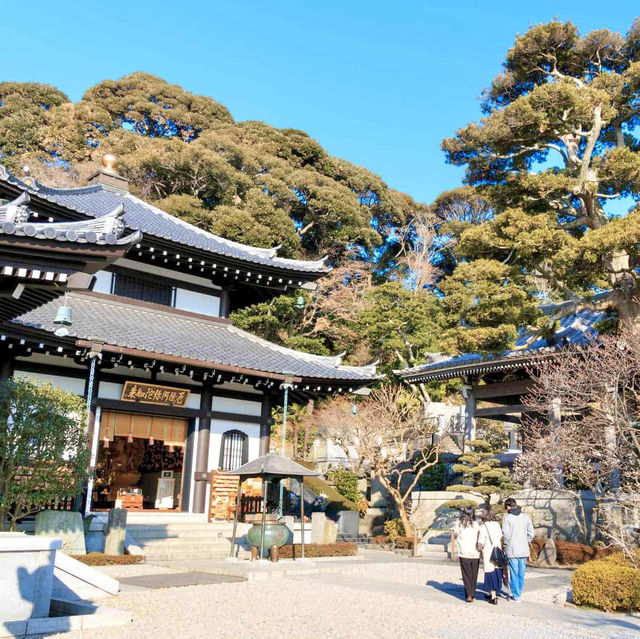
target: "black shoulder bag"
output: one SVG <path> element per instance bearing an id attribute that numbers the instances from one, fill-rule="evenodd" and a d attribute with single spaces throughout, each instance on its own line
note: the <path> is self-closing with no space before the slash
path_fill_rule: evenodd
<path id="1" fill-rule="evenodd" d="M 486 523 L 485 526 L 488 536 L 493 548 L 490 558 L 490 562 L 498 569 L 503 570 L 506 566 L 506 558 L 504 553 L 501 547 L 495 545 L 491 537 L 490 531 Z"/>

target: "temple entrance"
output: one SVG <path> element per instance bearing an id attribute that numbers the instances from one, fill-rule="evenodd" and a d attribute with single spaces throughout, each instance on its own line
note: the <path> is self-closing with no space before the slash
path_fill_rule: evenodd
<path id="1" fill-rule="evenodd" d="M 117 507 L 128 509 L 180 510 L 181 504 L 182 477 L 188 420 L 161 416 L 108 411 L 103 411 L 100 422 L 100 438 L 91 508 L 97 510 Z"/>

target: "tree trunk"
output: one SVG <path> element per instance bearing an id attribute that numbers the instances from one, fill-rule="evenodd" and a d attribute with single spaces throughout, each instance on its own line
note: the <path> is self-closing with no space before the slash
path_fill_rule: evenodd
<path id="1" fill-rule="evenodd" d="M 406 508 L 405 500 L 399 490 L 393 486 L 384 473 L 378 470 L 374 472 L 379 480 L 393 500 L 398 511 L 399 517 L 404 526 L 406 535 L 411 536 L 412 534 L 412 528 Z"/>

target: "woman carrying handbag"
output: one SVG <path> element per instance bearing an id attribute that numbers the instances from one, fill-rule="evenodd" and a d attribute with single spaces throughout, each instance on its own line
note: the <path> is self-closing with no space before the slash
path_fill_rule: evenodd
<path id="1" fill-rule="evenodd" d="M 498 601 L 497 596 L 500 590 L 506 561 L 501 545 L 502 537 L 502 530 L 491 507 L 489 506 L 482 511 L 481 522 L 478 539 L 478 547 L 482 554 L 482 558 L 484 574 L 484 588 L 490 593 L 484 597 L 492 604 L 497 605 Z"/>
<path id="2" fill-rule="evenodd" d="M 459 559 L 464 587 L 465 597 L 466 602 L 472 603 L 475 597 L 480 558 L 478 543 L 478 537 L 479 527 L 475 517 L 475 511 L 473 507 L 469 506 L 463 509 L 460 519 L 454 527 L 454 532 L 456 547 L 456 553 Z"/>

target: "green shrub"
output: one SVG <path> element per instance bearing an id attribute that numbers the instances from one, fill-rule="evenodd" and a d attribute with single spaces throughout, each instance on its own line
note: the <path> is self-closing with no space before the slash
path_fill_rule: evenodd
<path id="1" fill-rule="evenodd" d="M 592 606 L 608 612 L 621 611 L 640 611 L 640 570 L 634 568 L 621 554 L 617 554 L 607 558 L 588 562 L 577 568 L 572 578 L 572 592 L 573 600 L 577 605 Z"/>
<path id="2" fill-rule="evenodd" d="M 330 557 L 353 556 L 357 555 L 357 547 L 355 543 L 347 543 L 341 542 L 332 544 L 305 544 L 305 557 Z M 287 545 L 280 548 L 279 553 L 279 558 L 297 558 L 301 557 L 301 548 L 300 544 L 294 545 Z"/>
<path id="3" fill-rule="evenodd" d="M 447 476 L 446 465 L 443 461 L 439 461 L 432 466 L 428 467 L 420 478 L 419 483 L 420 488 L 427 491 L 441 491 L 445 490 Z"/>
<path id="4" fill-rule="evenodd" d="M 404 525 L 400 519 L 396 518 L 397 519 L 390 519 L 384 523 L 384 529 L 386 534 L 389 538 L 391 542 L 395 543 L 397 539 L 401 537 L 405 537 L 407 533 L 406 533 Z"/>
<path id="5" fill-rule="evenodd" d="M 317 495 L 323 493 L 327 496 L 328 504 L 327 513 L 334 514 L 342 510 L 349 510 L 358 511 L 359 509 L 357 504 L 346 498 L 337 491 L 332 485 L 318 477 L 304 477 L 304 484 L 309 488 Z M 310 469 L 315 469 L 315 465 L 309 462 L 299 461 L 300 464 Z"/>
<path id="6" fill-rule="evenodd" d="M 455 500 L 450 500 L 444 503 L 442 507 L 453 509 L 457 509 L 462 510 L 469 506 L 476 508 L 479 506 L 475 501 L 471 500 L 463 499 L 457 499 Z"/>
<path id="7" fill-rule="evenodd" d="M 142 563 L 144 562 L 144 556 L 140 555 L 113 555 L 96 552 L 92 552 L 85 555 L 73 555 L 72 557 L 80 562 L 90 566 L 128 565 Z"/>
<path id="8" fill-rule="evenodd" d="M 357 503 L 363 496 L 358 487 L 358 475 L 346 469 L 338 468 L 330 472 L 329 475 L 330 480 L 334 483 L 337 491 L 344 497 L 352 502 Z"/>

